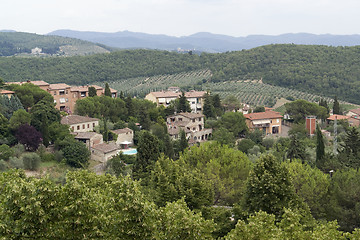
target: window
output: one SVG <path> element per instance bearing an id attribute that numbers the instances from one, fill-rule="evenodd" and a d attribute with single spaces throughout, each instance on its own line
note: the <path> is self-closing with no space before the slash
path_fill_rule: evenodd
<path id="1" fill-rule="evenodd" d="M 59 95 L 65 95 L 65 90 L 59 90 Z"/>
<path id="2" fill-rule="evenodd" d="M 201 118 L 198 118 L 199 121 L 201 121 Z"/>
<path id="3" fill-rule="evenodd" d="M 90 124 L 87 124 L 87 128 L 90 128 Z"/>
<path id="4" fill-rule="evenodd" d="M 192 119 L 192 122 L 195 122 L 195 119 Z"/>
<path id="5" fill-rule="evenodd" d="M 182 121 L 182 118 L 178 118 L 179 121 Z"/>
<path id="6" fill-rule="evenodd" d="M 65 98 L 60 98 L 59 101 L 61 103 L 65 103 L 66 102 Z"/>
<path id="7" fill-rule="evenodd" d="M 60 111 L 64 111 L 65 110 L 65 106 L 60 106 Z"/>
<path id="8" fill-rule="evenodd" d="M 80 93 L 81 95 L 81 97 L 86 97 L 86 92 L 85 91 Z"/>
<path id="9" fill-rule="evenodd" d="M 80 130 L 80 125 L 78 125 L 77 128 L 77 130 Z"/>
<path id="10" fill-rule="evenodd" d="M 83 123 L 82 128 L 85 129 L 85 124 L 84 125 Z"/>
<path id="11" fill-rule="evenodd" d="M 95 127 L 95 123 L 93 123 L 93 127 Z"/>

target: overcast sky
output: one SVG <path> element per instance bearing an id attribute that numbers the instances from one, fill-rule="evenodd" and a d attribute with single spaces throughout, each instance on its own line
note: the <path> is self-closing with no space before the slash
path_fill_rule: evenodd
<path id="1" fill-rule="evenodd" d="M 230 35 L 239 37 L 254 34 L 276 35 L 284 33 L 296 33 L 303 32 L 319 34 L 329 33 L 334 34 L 360 34 L 360 0 L 354 0 L 95 0 L 0 0 L 0 30 L 9 29 L 19 31 L 43 34 L 60 29 L 68 29 L 86 31 L 113 32 L 128 30 L 128 31 L 177 36 L 184 36 L 199 32 L 207 32 Z"/>

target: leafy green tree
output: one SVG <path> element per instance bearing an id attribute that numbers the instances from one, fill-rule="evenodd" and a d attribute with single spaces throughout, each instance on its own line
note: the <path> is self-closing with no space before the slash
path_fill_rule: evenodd
<path id="1" fill-rule="evenodd" d="M 72 140 L 67 143 L 61 150 L 63 153 L 64 158 L 66 159 L 66 163 L 70 166 L 77 168 L 86 168 L 88 164 L 88 162 L 90 158 L 90 153 L 89 151 L 84 144 L 78 141 L 74 140 Z"/>
<path id="2" fill-rule="evenodd" d="M 223 127 L 233 134 L 235 138 L 237 138 L 246 133 L 248 129 L 245 122 L 245 118 L 242 113 L 236 112 L 226 112 L 226 113 L 222 115 L 220 119 L 218 121 L 218 127 Z"/>
<path id="3" fill-rule="evenodd" d="M 360 165 L 359 157 L 360 153 L 359 148 L 360 150 L 360 134 L 358 130 L 354 127 L 349 128 L 345 133 L 344 143 L 340 145 L 342 148 L 339 153 L 338 158 L 341 163 L 346 167 L 358 168 Z"/>
<path id="4" fill-rule="evenodd" d="M 340 105 L 337 99 L 337 96 L 335 96 L 333 104 L 333 114 L 341 114 L 340 109 Z"/>
<path id="5" fill-rule="evenodd" d="M 239 201 L 243 196 L 246 183 L 252 165 L 245 154 L 241 152 L 224 145 L 222 145 L 216 142 L 206 142 L 198 146 L 191 147 L 189 151 L 185 152 L 179 157 L 192 168 L 196 168 L 206 175 L 207 178 L 213 182 L 215 197 L 214 204 L 218 204 L 231 205 Z"/>
<path id="6" fill-rule="evenodd" d="M 13 95 L 9 99 L 6 95 L 2 95 L 1 97 L 0 95 L 0 110 L 3 115 L 7 118 L 10 119 L 15 111 L 19 110 L 20 109 L 24 109 L 24 108 L 19 99 L 17 96 Z"/>
<path id="7" fill-rule="evenodd" d="M 256 106 L 254 110 L 253 111 L 254 113 L 261 112 L 265 112 L 265 107 L 263 106 Z"/>
<path id="8" fill-rule="evenodd" d="M 96 87 L 91 86 L 89 87 L 88 88 L 88 96 L 91 97 L 97 96 L 97 92 L 95 88 Z"/>
<path id="9" fill-rule="evenodd" d="M 291 182 L 291 179 L 288 170 L 283 166 L 278 163 L 274 156 L 270 155 L 267 155 L 260 157 L 249 176 L 246 188 L 246 192 L 244 200 L 245 208 L 249 214 L 262 210 L 279 218 L 283 213 L 283 209 L 291 206 L 296 198 L 294 187 Z"/>
<path id="10" fill-rule="evenodd" d="M 230 146 L 233 147 L 235 143 L 235 139 L 233 133 L 232 133 L 225 128 L 221 127 L 219 128 L 214 130 L 212 137 L 212 139 L 220 143 L 221 144 L 225 144 Z"/>
<path id="11" fill-rule="evenodd" d="M 14 155 L 14 153 L 13 149 L 11 149 L 8 145 L 4 144 L 3 144 L 1 145 L 0 146 L 0 160 L 5 160 L 5 161 L 9 160 L 10 157 Z"/>
<path id="12" fill-rule="evenodd" d="M 139 138 L 137 151 L 137 158 L 133 168 L 133 175 L 135 179 L 138 179 L 147 177 L 153 168 L 155 163 L 160 156 L 159 141 L 156 136 L 155 136 L 148 131 L 144 130 L 142 130 L 139 134 Z"/>
<path id="13" fill-rule="evenodd" d="M 283 165 L 287 168 L 289 172 L 291 177 L 291 181 L 294 186 L 296 194 L 309 206 L 312 215 L 317 219 L 321 219 L 325 218 L 326 214 L 326 207 L 328 200 L 330 183 L 330 179 L 328 175 L 316 168 L 313 168 L 307 164 L 302 164 L 301 161 L 296 160 L 291 162 L 284 162 Z"/>
<path id="14" fill-rule="evenodd" d="M 155 203 L 159 206 L 165 206 L 167 202 L 171 202 L 179 200 L 183 197 L 187 205 L 190 209 L 199 209 L 204 206 L 210 206 L 213 202 L 213 190 L 211 184 L 206 179 L 204 174 L 195 169 L 192 169 L 181 160 L 175 161 L 161 156 L 155 164 L 154 169 L 151 173 L 149 179 L 149 186 Z"/>
<path id="15" fill-rule="evenodd" d="M 9 126 L 12 130 L 16 131 L 20 125 L 26 124 L 30 124 L 31 122 L 31 117 L 30 113 L 26 112 L 24 109 L 20 109 L 16 111 L 15 111 L 9 121 Z"/>
<path id="16" fill-rule="evenodd" d="M 45 131 L 48 131 L 48 125 L 52 124 L 54 122 L 60 122 L 60 118 L 61 119 L 59 110 L 55 109 L 53 103 L 49 103 L 43 100 L 41 100 L 36 104 L 32 107 L 30 112 L 32 117 L 31 124 L 33 126 L 45 136 L 47 142 L 49 138 L 49 134 Z M 44 144 L 48 144 L 46 141 Z"/>
<path id="17" fill-rule="evenodd" d="M 37 86 L 33 84 L 30 83 L 26 83 L 21 85 L 13 84 L 12 84 L 8 86 L 10 90 L 15 91 L 16 94 L 20 100 L 22 104 L 25 109 L 29 109 L 37 103 L 42 100 L 48 103 L 49 104 L 53 104 L 54 100 L 51 94 Z"/>
<path id="18" fill-rule="evenodd" d="M 241 105 L 240 101 L 233 95 L 228 95 L 228 97 L 227 95 L 223 101 L 224 106 L 227 111 L 234 111 L 238 109 L 240 109 Z"/>
<path id="19" fill-rule="evenodd" d="M 330 199 L 326 205 L 327 209 L 327 220 L 337 220 L 340 226 L 340 229 L 349 232 L 353 231 L 355 228 L 360 228 L 360 203 L 359 199 L 360 189 L 360 173 L 357 169 L 351 169 L 344 170 L 339 170 L 332 174 L 331 183 L 329 189 L 330 195 Z"/>
<path id="20" fill-rule="evenodd" d="M 247 136 L 245 137 L 249 139 L 250 139 L 256 144 L 262 144 L 263 139 L 264 135 L 264 132 L 263 131 L 259 129 L 255 129 L 254 131 L 248 132 Z"/>
<path id="21" fill-rule="evenodd" d="M 238 146 L 238 150 L 242 151 L 242 152 L 247 154 L 249 150 L 249 149 L 253 148 L 256 144 L 250 139 L 244 139 L 240 141 L 237 146 Z"/>
<path id="22" fill-rule="evenodd" d="M 290 103 L 285 103 L 286 111 L 294 121 L 296 123 L 304 123 L 305 121 L 306 116 L 310 115 L 314 115 L 321 119 L 326 119 L 328 116 L 327 109 L 314 103 L 311 103 L 307 101 L 302 99 L 299 99 Z"/>
<path id="23" fill-rule="evenodd" d="M 119 176 L 124 174 L 125 172 L 125 163 L 123 159 L 123 154 L 121 153 L 117 155 L 108 160 L 106 163 L 107 168 L 109 173 L 113 174 L 118 177 Z"/>
<path id="24" fill-rule="evenodd" d="M 185 96 L 185 94 L 183 91 L 178 101 L 178 105 L 176 109 L 177 109 L 178 112 L 191 112 L 191 110 L 190 105 Z"/>
<path id="25" fill-rule="evenodd" d="M 212 96 L 211 98 L 210 94 L 206 94 L 204 100 L 203 110 L 203 114 L 204 114 L 206 118 L 212 118 L 216 117 L 216 115 L 212 100 Z"/>
<path id="26" fill-rule="evenodd" d="M 206 239 L 213 239 L 211 234 L 214 229 L 214 223 L 210 220 L 206 220 L 202 218 L 201 213 L 195 213 L 189 210 L 186 204 L 183 200 L 179 200 L 171 203 L 167 203 L 165 207 L 159 209 L 159 215 L 161 220 L 158 220 L 156 232 L 155 230 L 154 234 L 154 238 L 159 240 L 164 239 L 174 240 L 179 239 L 199 240 Z"/>

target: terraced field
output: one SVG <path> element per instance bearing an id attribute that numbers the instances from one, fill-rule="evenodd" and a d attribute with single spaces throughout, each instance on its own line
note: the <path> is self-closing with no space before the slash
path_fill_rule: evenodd
<path id="1" fill-rule="evenodd" d="M 304 99 L 311 102 L 317 102 L 321 98 L 327 99 L 328 103 L 332 103 L 333 99 L 286 88 L 265 84 L 260 80 L 251 80 L 231 81 L 215 83 L 209 81 L 212 75 L 211 70 L 201 70 L 169 75 L 161 75 L 150 77 L 144 77 L 125 79 L 115 82 L 109 82 L 110 87 L 129 95 L 133 96 L 144 97 L 148 92 L 164 90 L 171 86 L 175 86 L 180 87 L 186 90 L 190 89 L 203 90 L 208 90 L 215 94 L 219 94 L 222 99 L 229 95 L 235 95 L 241 102 L 256 106 L 262 105 L 272 107 L 276 103 L 278 99 L 283 98 L 291 97 L 294 99 Z M 104 86 L 104 83 L 100 82 L 95 82 L 96 85 Z M 343 104 L 346 104 L 346 102 L 339 101 Z"/>

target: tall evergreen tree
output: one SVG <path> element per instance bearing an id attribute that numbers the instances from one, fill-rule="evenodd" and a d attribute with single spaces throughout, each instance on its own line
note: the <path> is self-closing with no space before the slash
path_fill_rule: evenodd
<path id="1" fill-rule="evenodd" d="M 128 117 L 134 117 L 135 115 L 135 111 L 133 102 L 131 97 L 129 95 L 125 100 L 126 106 L 128 113 Z"/>
<path id="2" fill-rule="evenodd" d="M 97 93 L 95 87 L 91 86 L 88 88 L 88 96 L 91 97 L 97 96 Z"/>
<path id="3" fill-rule="evenodd" d="M 203 114 L 208 118 L 214 118 L 215 116 L 215 111 L 210 94 L 206 94 L 204 100 L 203 110 Z"/>
<path id="4" fill-rule="evenodd" d="M 304 145 L 299 139 L 298 135 L 296 134 L 294 134 L 290 136 L 290 142 L 288 150 L 287 155 L 290 160 L 296 159 L 300 159 L 303 161 L 304 161 L 306 157 L 306 153 Z"/>
<path id="5" fill-rule="evenodd" d="M 341 114 L 340 111 L 340 107 L 339 103 L 337 99 L 337 96 L 335 96 L 333 106 L 333 114 Z"/>
<path id="6" fill-rule="evenodd" d="M 133 168 L 133 175 L 135 179 L 139 179 L 148 177 L 149 174 L 153 168 L 155 163 L 158 159 L 160 155 L 159 145 L 159 141 L 157 137 L 152 134 L 149 131 L 143 130 L 139 133 L 138 147 L 137 150 L 137 158 Z"/>
<path id="7" fill-rule="evenodd" d="M 189 104 L 185 96 L 185 94 L 183 91 L 182 94 L 179 99 L 178 104 L 177 111 L 182 112 L 191 112 L 191 109 Z"/>
<path id="8" fill-rule="evenodd" d="M 110 88 L 108 83 L 105 83 L 105 88 L 104 95 L 107 96 L 112 97 Z"/>
<path id="9" fill-rule="evenodd" d="M 319 125 L 317 125 L 316 130 L 316 143 L 317 141 L 316 150 L 316 166 L 319 168 L 321 168 L 323 165 L 325 158 L 324 160 L 325 154 L 325 149 L 324 138 L 323 136 L 320 128 Z"/>

